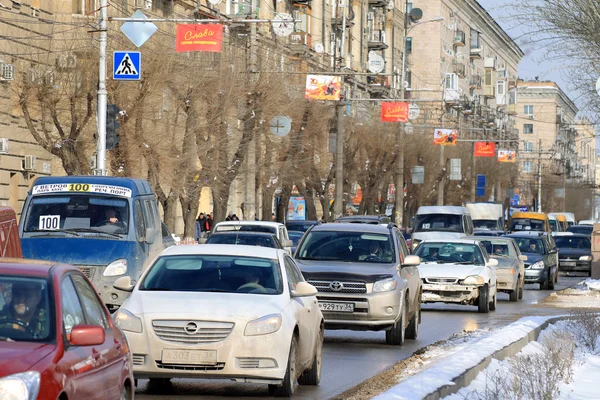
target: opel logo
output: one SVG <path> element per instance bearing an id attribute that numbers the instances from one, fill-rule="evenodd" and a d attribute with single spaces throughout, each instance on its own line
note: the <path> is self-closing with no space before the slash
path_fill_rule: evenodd
<path id="1" fill-rule="evenodd" d="M 337 281 L 336 281 L 329 283 L 329 288 L 333 291 L 337 292 L 341 291 L 344 287 L 344 286 L 341 282 Z"/>
<path id="2" fill-rule="evenodd" d="M 184 331 L 189 335 L 193 335 L 197 333 L 198 329 L 198 325 L 194 322 L 190 322 L 184 327 Z"/>

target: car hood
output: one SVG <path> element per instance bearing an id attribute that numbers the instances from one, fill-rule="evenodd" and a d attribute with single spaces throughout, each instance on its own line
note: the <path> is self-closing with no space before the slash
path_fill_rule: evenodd
<path id="1" fill-rule="evenodd" d="M 397 272 L 393 264 L 360 263 L 348 262 L 325 261 L 295 260 L 301 270 L 303 275 L 306 280 L 313 280 L 336 281 L 373 283 L 380 280 L 394 276 Z"/>
<path id="2" fill-rule="evenodd" d="M 498 261 L 497 269 L 509 269 L 515 266 L 515 260 L 511 258 L 505 257 L 499 256 L 501 257 L 492 256 L 490 257 Z"/>
<path id="3" fill-rule="evenodd" d="M 525 262 L 526 265 L 531 265 L 543 259 L 543 255 L 536 253 L 523 252 L 522 254 L 527 256 L 528 257 L 526 261 Z"/>
<path id="4" fill-rule="evenodd" d="M 80 238 L 48 238 L 39 237 L 35 238 L 25 238 L 21 239 L 24 258 L 53 261 L 75 265 L 106 265 L 120 258 L 125 258 L 133 253 L 136 243 L 128 241 L 112 239 Z"/>
<path id="5" fill-rule="evenodd" d="M 36 364 L 54 351 L 56 345 L 31 342 L 16 342 L 2 341 L 0 344 L 0 376 L 5 376 L 30 370 Z"/>
<path id="6" fill-rule="evenodd" d="M 458 239 L 464 236 L 464 233 L 456 232 L 416 232 L 412 234 L 412 240 L 423 240 L 432 239 L 436 240 L 441 239 Z"/>
<path id="7" fill-rule="evenodd" d="M 587 249 L 583 249 L 563 248 L 559 248 L 559 254 L 560 258 L 572 257 L 576 257 L 577 258 L 582 256 L 591 255 L 591 250 Z"/>
<path id="8" fill-rule="evenodd" d="M 161 317 L 173 319 L 184 318 L 195 318 L 216 321 L 228 321 L 240 319 L 251 320 L 270 314 L 282 312 L 285 306 L 282 295 L 235 294 L 231 293 L 170 292 L 152 291 L 143 291 L 135 290 L 122 307 L 136 315 L 145 314 L 157 318 Z"/>
<path id="9" fill-rule="evenodd" d="M 418 267 L 421 278 L 457 278 L 460 280 L 464 279 L 469 276 L 476 275 L 480 275 L 483 271 L 485 267 L 481 266 L 454 264 L 449 263 L 445 264 L 440 264 L 434 263 L 430 264 L 422 263 Z"/>

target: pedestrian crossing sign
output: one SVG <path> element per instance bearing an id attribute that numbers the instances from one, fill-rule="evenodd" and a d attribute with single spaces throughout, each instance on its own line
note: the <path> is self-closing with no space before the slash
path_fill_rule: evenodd
<path id="1" fill-rule="evenodd" d="M 141 80 L 141 53 L 134 51 L 115 51 L 113 54 L 113 80 Z"/>

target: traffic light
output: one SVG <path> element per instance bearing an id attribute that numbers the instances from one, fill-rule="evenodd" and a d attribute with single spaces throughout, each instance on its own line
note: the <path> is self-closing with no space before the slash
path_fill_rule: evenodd
<path id="1" fill-rule="evenodd" d="M 120 126 L 118 119 L 119 113 L 121 110 L 117 105 L 111 104 L 107 104 L 106 129 L 106 150 L 114 150 L 119 141 L 118 136 L 118 130 Z"/>

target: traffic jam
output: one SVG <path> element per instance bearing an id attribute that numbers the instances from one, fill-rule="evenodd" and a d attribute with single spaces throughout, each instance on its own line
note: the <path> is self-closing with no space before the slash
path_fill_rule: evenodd
<path id="1" fill-rule="evenodd" d="M 497 294 L 506 293 L 511 303 L 522 300 L 526 284 L 552 291 L 563 271 L 591 272 L 591 221 L 576 223 L 571 213 L 549 214 L 519 211 L 506 218 L 502 203 L 468 203 L 463 206 L 424 206 L 419 208 L 409 230 L 398 227 L 385 215 L 347 215 L 331 223 L 308 221 L 283 223 L 260 221 L 224 221 L 215 224 L 209 236 L 194 244 L 178 244 L 162 222 L 156 197 L 149 183 L 141 179 L 95 176 L 39 177 L 29 191 L 18 225 L 14 209 L 0 208 L 0 237 L 4 259 L 0 265 L 0 333 L 2 353 L 0 399 L 134 399 L 138 380 L 147 379 L 161 385 L 173 379 L 223 379 L 264 385 L 264 396 L 291 397 L 299 385 L 320 385 L 323 370 L 323 346 L 326 330 L 378 331 L 392 349 L 418 337 L 423 303 L 457 304 L 475 313 L 490 313 L 498 309 Z"/>

